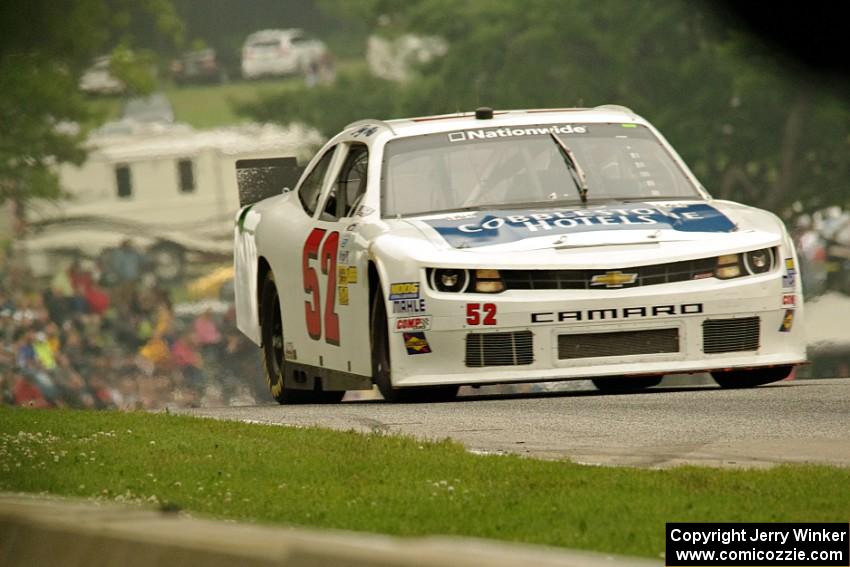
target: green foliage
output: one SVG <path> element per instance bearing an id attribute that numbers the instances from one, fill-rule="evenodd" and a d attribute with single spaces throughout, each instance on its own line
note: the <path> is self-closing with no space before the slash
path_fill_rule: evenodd
<path id="1" fill-rule="evenodd" d="M 394 35 L 405 32 L 446 37 L 450 46 L 449 54 L 422 68 L 418 77 L 405 85 L 389 85 L 366 77 L 348 78 L 335 87 L 291 93 L 242 110 L 252 116 L 281 120 L 303 119 L 329 134 L 356 118 L 404 116 L 467 111 L 481 105 L 506 108 L 594 106 L 609 103 L 624 104 L 652 121 L 670 140 L 714 195 L 764 206 L 785 214 L 796 200 L 809 209 L 831 204 L 850 204 L 846 187 L 850 172 L 850 106 L 830 90 L 760 47 L 757 41 L 714 19 L 707 4 L 674 0 L 644 3 L 615 0 L 483 0 L 467 1 L 439 0 L 321 0 L 320 6 L 371 27 L 377 33 Z"/>
<path id="2" fill-rule="evenodd" d="M 39 492 L 163 506 L 177 506 L 192 513 L 235 519 L 415 536 L 438 534 L 481 537 L 655 557 L 664 551 L 664 522 L 744 522 L 845 521 L 850 513 L 850 470 L 836 467 L 791 466 L 760 470 L 737 470 L 688 467 L 665 470 L 583 466 L 563 461 L 543 461 L 513 456 L 474 456 L 452 441 L 429 443 L 406 437 L 260 425 L 145 413 L 91 412 L 0 408 L 0 490 Z"/>
<path id="3" fill-rule="evenodd" d="M 95 118 L 78 87 L 80 77 L 95 56 L 104 54 L 117 45 L 113 70 L 136 92 L 147 92 L 153 88 L 150 54 L 134 54 L 130 48 L 137 41 L 134 27 L 149 21 L 152 28 L 177 40 L 180 34 L 180 23 L 168 0 L 146 0 L 140 3 L 129 0 L 78 0 L 70 4 L 36 0 L 25 2 L 7 2 L 0 5 L 0 140 L 0 203 L 10 199 L 22 202 L 34 197 L 56 198 L 61 195 L 59 185 L 49 166 L 62 162 L 81 163 L 85 157 L 83 143 L 86 128 Z"/>

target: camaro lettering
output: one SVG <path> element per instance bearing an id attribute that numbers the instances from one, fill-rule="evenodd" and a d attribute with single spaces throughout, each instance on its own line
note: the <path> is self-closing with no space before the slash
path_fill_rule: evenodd
<path id="1" fill-rule="evenodd" d="M 616 309 L 600 309 L 596 310 L 590 310 L 587 312 L 589 320 L 604 320 L 608 318 L 612 319 L 616 319 L 618 315 Z"/>
<path id="2" fill-rule="evenodd" d="M 611 320 L 635 318 L 643 318 L 674 315 L 691 315 L 703 313 L 705 306 L 701 303 L 658 305 L 650 306 L 636 306 L 620 308 L 562 311 L 556 312 L 540 312 L 530 313 L 531 324 L 540 324 L 571 321 L 590 321 Z"/>

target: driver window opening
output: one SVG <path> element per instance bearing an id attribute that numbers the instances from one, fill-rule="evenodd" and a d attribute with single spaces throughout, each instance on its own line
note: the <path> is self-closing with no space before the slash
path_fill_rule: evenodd
<path id="1" fill-rule="evenodd" d="M 350 147 L 344 163 L 336 180 L 330 190 L 322 216 L 323 220 L 335 220 L 340 218 L 353 216 L 366 192 L 368 160 L 368 150 L 366 146 L 358 144 Z"/>

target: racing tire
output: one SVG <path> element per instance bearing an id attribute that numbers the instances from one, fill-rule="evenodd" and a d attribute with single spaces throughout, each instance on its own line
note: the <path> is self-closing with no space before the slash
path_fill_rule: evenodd
<path id="1" fill-rule="evenodd" d="M 791 373 L 793 366 L 780 366 L 749 370 L 738 370 L 718 372 L 712 372 L 711 374 L 716 383 L 722 388 L 726 389 L 747 388 L 751 388 L 782 380 L 788 377 Z"/>
<path id="2" fill-rule="evenodd" d="M 663 376 L 651 376 L 647 377 L 615 377 L 600 379 L 593 379 L 592 382 L 597 389 L 603 392 L 630 392 L 642 390 L 655 386 L 661 383 Z"/>
<path id="3" fill-rule="evenodd" d="M 446 386 L 394 388 L 392 384 L 391 375 L 388 323 L 383 293 L 379 289 L 373 298 L 370 326 L 371 334 L 371 348 L 373 375 L 373 379 L 385 401 L 392 403 L 419 403 L 452 401 L 457 395 L 460 386 Z"/>
<path id="4" fill-rule="evenodd" d="M 320 391 L 288 389 L 284 386 L 285 361 L 284 356 L 284 343 L 280 301 L 272 271 L 268 271 L 263 283 L 260 308 L 263 366 L 267 384 L 272 397 L 280 404 L 329 403 L 336 403 L 342 400 L 346 391 Z"/>

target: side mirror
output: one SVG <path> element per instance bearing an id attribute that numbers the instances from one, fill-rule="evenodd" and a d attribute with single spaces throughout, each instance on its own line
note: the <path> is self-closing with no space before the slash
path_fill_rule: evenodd
<path id="1" fill-rule="evenodd" d="M 295 186 L 299 180 L 304 168 L 298 166 L 297 159 L 293 157 L 284 157 L 280 158 L 252 159 L 236 160 L 236 174 L 239 197 L 240 207 L 253 204 L 269 197 L 279 195 Z"/>

